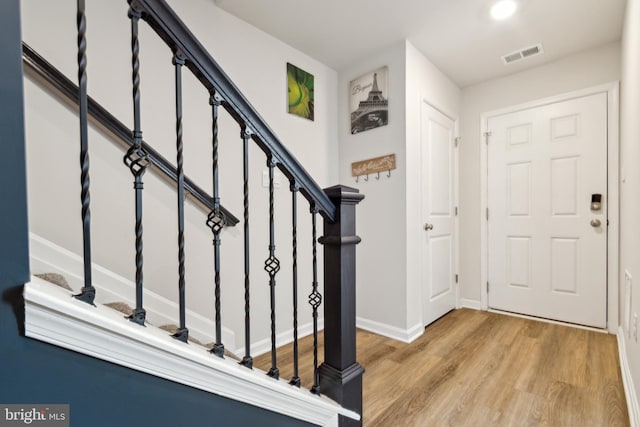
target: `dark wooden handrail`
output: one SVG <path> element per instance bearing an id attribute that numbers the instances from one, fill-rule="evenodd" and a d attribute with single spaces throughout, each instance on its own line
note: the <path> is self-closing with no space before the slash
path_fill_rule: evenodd
<path id="1" fill-rule="evenodd" d="M 164 0 L 128 0 L 131 7 L 142 13 L 142 17 L 175 53 L 179 53 L 186 61 L 186 65 L 210 92 L 219 94 L 223 100 L 223 106 L 240 126 L 246 126 L 252 133 L 251 137 L 264 152 L 278 163 L 278 168 L 290 181 L 300 187 L 300 191 L 326 220 L 335 221 L 336 207 L 322 189 L 281 142 L 263 119 L 208 52 Z"/>
<path id="2" fill-rule="evenodd" d="M 69 101 L 77 105 L 79 96 L 78 87 L 55 67 L 36 52 L 23 41 L 23 62 L 28 70 L 33 72 L 54 88 Z M 129 148 L 133 143 L 132 138 L 132 131 L 97 102 L 89 96 L 88 105 L 89 115 L 119 140 L 125 148 Z M 175 182 L 177 174 L 176 169 L 171 163 L 147 143 L 141 143 L 148 154 L 149 161 L 161 172 L 163 176 Z M 205 207 L 208 211 L 214 208 L 213 199 L 207 193 L 190 179 L 185 177 L 185 189 L 198 202 Z M 227 226 L 235 226 L 240 220 L 222 206 L 221 208 L 224 213 Z"/>

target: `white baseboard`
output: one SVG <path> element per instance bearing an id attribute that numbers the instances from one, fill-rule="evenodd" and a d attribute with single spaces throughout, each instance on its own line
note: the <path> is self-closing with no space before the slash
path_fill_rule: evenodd
<path id="1" fill-rule="evenodd" d="M 287 381 L 270 378 L 258 369 L 251 370 L 241 366 L 234 360 L 218 358 L 202 347 L 186 344 L 171 338 L 166 332 L 152 326 L 142 328 L 125 319 L 118 313 L 102 305 L 92 306 L 71 297 L 71 292 L 33 276 L 32 281 L 24 286 L 26 336 L 156 376 L 302 420 L 317 425 L 337 427 L 339 414 L 357 420 L 361 418 L 358 414 L 342 407 L 325 396 L 317 396 L 304 389 L 293 388 Z"/>
<path id="2" fill-rule="evenodd" d="M 57 273 L 63 275 L 73 290 L 77 292 L 84 286 L 82 257 L 59 246 L 33 233 L 30 233 L 31 274 L 48 273 Z M 93 284 L 96 289 L 96 303 L 103 304 L 113 302 L 123 302 L 135 308 L 135 283 L 104 268 L 94 263 L 92 267 Z M 177 323 L 176 318 L 169 315 L 173 313 L 178 313 L 178 304 L 151 291 L 144 289 L 144 305 L 149 323 L 158 326 Z M 214 341 L 215 322 L 188 309 L 186 315 L 190 336 L 206 344 Z M 222 340 L 227 350 L 237 354 L 234 347 L 235 339 L 235 333 L 231 329 L 222 327 Z"/>
<path id="3" fill-rule="evenodd" d="M 640 427 L 640 406 L 630 369 L 627 357 L 625 336 L 623 328 L 619 327 L 617 335 L 619 357 L 622 374 L 623 382 L 627 403 L 630 422 L 630 427 Z"/>
<path id="4" fill-rule="evenodd" d="M 356 327 L 393 339 L 407 343 L 410 343 L 421 336 L 424 330 L 424 326 L 420 324 L 415 325 L 407 330 L 375 321 L 360 317 L 356 317 Z"/>
<path id="5" fill-rule="evenodd" d="M 477 310 L 481 310 L 482 308 L 481 301 L 462 298 L 460 298 L 459 303 L 460 308 L 467 308 Z"/>
<path id="6" fill-rule="evenodd" d="M 252 344 L 251 351 L 252 356 L 256 357 L 271 351 L 271 339 L 269 337 Z M 293 329 L 292 329 L 276 334 L 276 347 L 280 347 L 293 342 Z M 298 338 L 300 339 L 313 333 L 313 323 L 310 322 L 298 327 Z M 324 329 L 324 318 L 318 318 L 318 332 Z M 235 354 L 242 356 L 245 350 L 244 347 L 240 347 Z"/>

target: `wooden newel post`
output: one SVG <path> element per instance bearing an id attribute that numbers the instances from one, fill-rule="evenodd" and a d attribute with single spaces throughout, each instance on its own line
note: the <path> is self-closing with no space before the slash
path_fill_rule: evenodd
<path id="1" fill-rule="evenodd" d="M 344 186 L 334 186 L 324 190 L 337 208 L 335 223 L 324 220 L 324 236 L 318 240 L 324 247 L 324 361 L 319 369 L 321 392 L 330 397 L 345 407 L 362 415 L 362 376 L 365 370 L 356 360 L 356 285 L 355 270 L 356 262 L 355 247 L 361 240 L 355 233 L 355 207 L 365 197 L 357 189 Z M 362 426 L 362 420 L 357 421 L 341 416 L 339 426 Z"/>

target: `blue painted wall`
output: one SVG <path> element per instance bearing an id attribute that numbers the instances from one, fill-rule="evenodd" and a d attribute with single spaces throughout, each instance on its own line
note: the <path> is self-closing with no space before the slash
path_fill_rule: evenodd
<path id="1" fill-rule="evenodd" d="M 0 283 L 21 284 L 28 280 L 29 269 L 28 260 L 28 233 L 27 214 L 23 107 L 22 69 L 20 59 L 20 44 L 15 42 L 20 40 L 20 20 L 15 17 L 19 15 L 19 2 L 15 0 L 2 0 L 0 7 L 0 50 L 3 60 L 0 66 L 0 268 Z"/>
<path id="2" fill-rule="evenodd" d="M 19 0 L 1 0 L 0 5 L 0 57 L 4 59 L 0 65 L 0 291 L 2 298 L 0 309 L 0 403 L 70 403 L 71 425 L 80 427 L 149 426 L 167 427 L 192 426 L 264 426 L 282 427 L 310 425 L 290 418 L 99 360 L 24 337 L 23 320 L 22 284 L 28 281 L 29 274 L 28 253 L 28 236 L 21 52 Z"/>

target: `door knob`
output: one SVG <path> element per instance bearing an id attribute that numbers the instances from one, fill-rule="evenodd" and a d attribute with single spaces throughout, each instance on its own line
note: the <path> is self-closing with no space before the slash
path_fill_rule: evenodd
<path id="1" fill-rule="evenodd" d="M 425 223 L 424 228 L 425 231 L 428 231 L 433 229 L 433 224 Z"/>
<path id="2" fill-rule="evenodd" d="M 601 225 L 601 221 L 598 219 L 593 219 L 590 221 L 590 225 L 593 227 L 600 227 Z"/>

